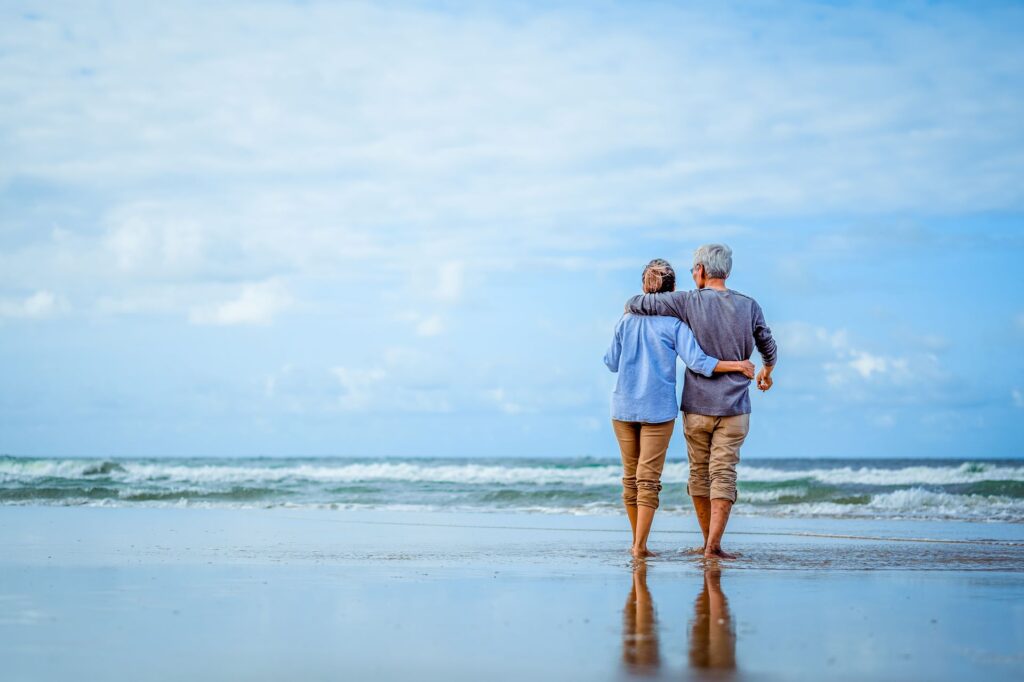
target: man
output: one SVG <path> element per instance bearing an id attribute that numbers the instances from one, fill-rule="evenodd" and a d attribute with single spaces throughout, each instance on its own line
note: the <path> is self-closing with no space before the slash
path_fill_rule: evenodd
<path id="1" fill-rule="evenodd" d="M 736 470 L 741 446 L 749 430 L 750 403 L 747 378 L 740 374 L 716 374 L 708 378 L 687 369 L 681 407 L 690 468 L 687 490 L 692 499 L 704 539 L 703 555 L 708 558 L 736 558 L 721 549 L 721 542 L 736 495 Z M 766 391 L 772 387 L 771 374 L 777 359 L 776 344 L 765 322 L 762 310 L 754 299 L 726 288 L 725 283 L 732 269 L 732 250 L 726 245 L 710 244 L 699 247 L 695 252 L 691 271 L 697 290 L 637 295 L 627 303 L 626 310 L 636 314 L 676 316 L 689 326 L 701 347 L 707 354 L 721 359 L 747 360 L 756 346 L 764 365 L 756 377 L 759 390 Z"/>

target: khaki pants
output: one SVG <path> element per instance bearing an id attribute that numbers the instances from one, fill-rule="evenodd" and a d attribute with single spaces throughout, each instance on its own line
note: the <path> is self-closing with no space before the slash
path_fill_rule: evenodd
<path id="1" fill-rule="evenodd" d="M 674 420 L 655 424 L 619 421 L 612 419 L 613 428 L 620 447 L 623 465 L 623 499 L 626 505 L 639 505 L 657 509 L 659 505 L 659 493 L 662 487 L 660 480 L 669 444 L 674 426 Z"/>
<path id="2" fill-rule="evenodd" d="M 721 417 L 692 414 L 686 413 L 683 417 L 690 469 L 687 491 L 691 497 L 706 497 L 736 501 L 736 467 L 740 457 L 740 448 L 749 430 L 749 414 Z"/>

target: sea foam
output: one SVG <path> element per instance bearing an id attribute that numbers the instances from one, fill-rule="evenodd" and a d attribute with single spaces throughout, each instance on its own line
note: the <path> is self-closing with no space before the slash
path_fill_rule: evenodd
<path id="1" fill-rule="evenodd" d="M 540 460 L 376 460 L 255 458 L 237 459 L 168 458 L 164 459 L 107 459 L 21 458 L 0 456 L 0 505 L 207 506 L 242 508 L 259 507 L 400 508 L 586 514 L 619 513 L 622 466 L 611 461 L 558 459 Z M 752 460 L 740 464 L 738 513 L 787 516 L 834 516 L 1024 521 L 1024 467 L 1013 461 L 911 462 L 904 460 Z M 690 508 L 684 490 L 689 471 L 685 460 L 668 462 L 663 473 L 662 508 L 669 513 Z"/>
<path id="2" fill-rule="evenodd" d="M 0 461 L 0 481 L 30 481 L 41 478 L 92 479 L 102 477 L 125 482 L 166 481 L 214 483 L 269 482 L 296 480 L 334 482 L 395 481 L 475 484 L 572 484 L 588 486 L 617 485 L 621 477 L 621 467 L 617 465 L 564 466 L 557 463 L 541 466 L 506 464 L 388 462 L 321 464 L 289 464 L 276 460 L 270 465 L 249 461 L 243 464 L 179 464 L 125 461 L 55 460 L 21 460 L 6 458 Z M 991 481 L 1024 481 L 1024 466 L 967 462 L 955 466 L 857 467 L 786 469 L 740 464 L 737 471 L 739 481 L 768 483 L 810 481 L 836 485 L 851 484 L 891 486 L 923 484 L 945 485 Z M 684 462 L 666 463 L 662 478 L 664 483 L 681 483 L 687 479 L 688 467 Z"/>

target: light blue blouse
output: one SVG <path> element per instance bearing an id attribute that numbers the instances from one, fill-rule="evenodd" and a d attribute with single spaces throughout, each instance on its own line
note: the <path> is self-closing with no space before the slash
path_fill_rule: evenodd
<path id="1" fill-rule="evenodd" d="M 719 360 L 704 353 L 688 326 L 676 317 L 635 315 L 627 313 L 617 322 L 613 339 L 604 359 L 606 366 L 619 375 L 612 396 L 612 418 L 620 421 L 658 423 L 674 420 L 679 409 L 676 387 L 676 357 L 681 358 L 685 365 L 693 371 L 710 377 Z"/>

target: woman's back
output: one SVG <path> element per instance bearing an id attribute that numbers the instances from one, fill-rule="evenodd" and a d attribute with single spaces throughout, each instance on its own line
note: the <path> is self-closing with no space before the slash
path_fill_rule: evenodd
<path id="1" fill-rule="evenodd" d="M 625 315 L 618 321 L 612 343 L 605 356 L 605 363 L 611 371 L 619 373 L 612 399 L 612 419 L 623 421 L 657 423 L 673 420 L 678 412 L 676 385 L 676 358 L 680 356 L 689 368 L 707 376 L 711 375 L 719 360 L 703 353 L 688 327 L 675 317 Z"/>

